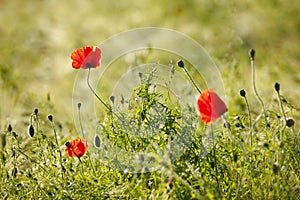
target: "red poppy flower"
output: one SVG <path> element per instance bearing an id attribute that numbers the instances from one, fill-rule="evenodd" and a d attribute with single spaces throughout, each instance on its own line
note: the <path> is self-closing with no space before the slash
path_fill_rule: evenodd
<path id="1" fill-rule="evenodd" d="M 73 68 L 77 69 L 82 68 L 82 69 L 95 68 L 99 66 L 100 66 L 101 51 L 100 48 L 99 48 L 95 46 L 87 46 L 85 47 L 76 49 L 71 55 L 71 59 L 73 60 L 72 65 Z"/>
<path id="2" fill-rule="evenodd" d="M 79 138 L 77 139 L 70 141 L 72 142 L 67 142 L 66 145 L 66 150 L 67 154 L 71 157 L 79 157 L 79 158 L 83 156 L 87 150 L 88 146 L 86 140 Z"/>
<path id="3" fill-rule="evenodd" d="M 197 102 L 198 108 L 199 111 L 201 116 L 201 120 L 206 124 L 209 124 L 218 120 L 221 116 L 223 114 L 226 112 L 227 112 L 227 108 L 225 104 L 220 98 L 213 90 L 209 89 L 201 93 L 199 97 Z"/>

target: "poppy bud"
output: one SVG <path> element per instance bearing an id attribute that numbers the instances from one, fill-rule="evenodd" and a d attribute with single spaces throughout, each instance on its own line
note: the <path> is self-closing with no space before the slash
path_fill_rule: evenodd
<path id="1" fill-rule="evenodd" d="M 79 109 L 80 109 L 82 104 L 80 102 L 77 104 L 78 108 Z"/>
<path id="2" fill-rule="evenodd" d="M 295 122 L 292 118 L 288 118 L 286 121 L 286 125 L 289 127 L 293 127 L 295 123 Z"/>
<path id="3" fill-rule="evenodd" d="M 71 146 L 70 142 L 69 141 L 65 143 L 65 146 L 70 148 Z"/>
<path id="4" fill-rule="evenodd" d="M 15 132 L 12 132 L 13 135 L 16 140 L 18 136 L 19 135 Z"/>
<path id="5" fill-rule="evenodd" d="M 33 137 L 34 136 L 34 132 L 35 132 L 34 128 L 32 124 L 30 124 L 28 128 L 28 133 L 30 137 Z"/>
<path id="6" fill-rule="evenodd" d="M 254 49 L 250 49 L 249 54 L 250 59 L 253 60 L 254 60 L 255 54 L 255 50 Z"/>
<path id="7" fill-rule="evenodd" d="M 141 79 L 143 74 L 142 73 L 142 72 L 139 72 L 138 75 Z"/>
<path id="8" fill-rule="evenodd" d="M 110 99 L 112 103 L 114 103 L 115 97 L 114 96 L 110 96 Z"/>
<path id="9" fill-rule="evenodd" d="M 95 142 L 94 140 L 95 144 L 95 147 L 98 148 L 100 147 L 100 142 L 101 144 L 100 138 L 97 134 L 95 137 Z"/>
<path id="10" fill-rule="evenodd" d="M 34 110 L 34 114 L 37 115 L 38 113 L 38 108 L 35 108 Z"/>
<path id="11" fill-rule="evenodd" d="M 241 91 L 240 89 L 240 96 L 245 97 L 246 97 L 246 92 L 243 88 Z"/>
<path id="12" fill-rule="evenodd" d="M 274 86 L 275 89 L 278 93 L 280 90 L 280 85 L 277 81 Z"/>
<path id="13" fill-rule="evenodd" d="M 53 116 L 51 115 L 52 114 L 48 115 L 49 122 L 50 120 L 52 123 L 53 120 Z"/>
<path id="14" fill-rule="evenodd" d="M 9 133 L 10 132 L 12 131 L 12 127 L 11 124 L 9 124 L 7 129 Z"/>
<path id="15" fill-rule="evenodd" d="M 177 63 L 180 68 L 184 68 L 184 63 L 181 59 L 180 61 L 177 62 L 179 63 Z"/>

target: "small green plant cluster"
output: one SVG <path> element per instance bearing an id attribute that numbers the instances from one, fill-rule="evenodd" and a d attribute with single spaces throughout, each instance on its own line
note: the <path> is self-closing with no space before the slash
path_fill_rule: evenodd
<path id="1" fill-rule="evenodd" d="M 110 97 L 111 105 L 104 102 L 108 110 L 105 118 L 97 125 L 94 141 L 88 139 L 88 149 L 86 155 L 72 158 L 65 152 L 65 148 L 71 148 L 70 144 L 59 126 L 55 122 L 55 117 L 48 113 L 42 113 L 36 108 L 30 116 L 26 136 L 17 134 L 10 123 L 6 129 L 1 131 L 0 171 L 1 195 L 4 199 L 77 199 L 81 198 L 96 199 L 233 199 L 298 199 L 300 192 L 299 166 L 300 162 L 300 147 L 299 132 L 294 127 L 293 111 L 297 108 L 288 103 L 280 93 L 280 84 L 276 83 L 274 87 L 280 113 L 275 110 L 266 108 L 255 88 L 255 76 L 253 87 L 262 108 L 261 113 L 257 114 L 253 113 L 247 99 L 247 94 L 245 90 L 238 91 L 246 106 L 245 112 L 227 116 L 224 123 L 214 123 L 203 125 L 195 108 L 189 105 L 181 105 L 177 103 L 168 91 L 160 90 L 156 84 L 156 80 L 159 76 L 154 68 L 147 74 L 139 74 L 140 84 L 132 90 L 132 96 L 128 99 L 122 99 L 121 104 L 123 109 L 117 110 L 114 96 Z M 250 57 L 254 75 L 254 51 L 250 51 Z M 86 138 L 81 124 L 83 138 Z M 82 109 L 80 102 L 77 109 Z M 170 74 L 175 70 L 171 67 Z"/>

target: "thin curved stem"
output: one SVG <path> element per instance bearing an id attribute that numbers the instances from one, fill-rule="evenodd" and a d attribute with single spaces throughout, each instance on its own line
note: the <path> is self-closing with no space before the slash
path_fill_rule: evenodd
<path id="1" fill-rule="evenodd" d="M 59 157 L 61 168 L 64 169 L 63 165 L 62 162 L 63 164 L 62 159 L 62 155 L 59 145 L 58 141 L 57 134 L 54 122 L 51 120 L 50 122 L 55 136 L 56 146 L 57 144 L 57 149 L 59 153 Z"/>
<path id="2" fill-rule="evenodd" d="M 255 77 L 255 68 L 254 59 L 251 59 L 252 75 L 252 85 L 255 95 L 262 107 L 264 114 L 265 112 L 265 108 L 264 103 L 258 93 L 256 88 Z"/>
<path id="3" fill-rule="evenodd" d="M 190 74 L 185 67 L 183 68 L 185 72 L 195 87 L 200 94 L 202 93 L 202 92 L 193 79 Z"/>
<path id="4" fill-rule="evenodd" d="M 102 100 L 91 86 L 89 81 L 90 77 L 90 72 L 91 68 L 88 69 L 88 73 L 87 82 L 88 86 L 97 99 L 111 112 L 112 112 L 112 109 Z"/>
<path id="5" fill-rule="evenodd" d="M 120 120 L 122 121 L 121 117 L 115 113 L 113 111 L 111 107 L 105 103 L 95 91 L 91 86 L 89 80 L 90 82 L 90 72 L 91 68 L 89 68 L 88 73 L 87 79 L 87 83 L 89 88 L 97 99 L 113 114 Z"/>
<path id="6" fill-rule="evenodd" d="M 280 107 L 282 114 L 284 118 L 285 123 L 287 121 L 285 113 L 283 107 L 280 95 L 279 91 L 275 91 L 277 92 L 277 95 Z"/>
<path id="7" fill-rule="evenodd" d="M 255 65 L 254 58 L 251 58 L 251 62 L 252 74 L 252 87 L 256 97 L 260 104 L 262 108 L 262 112 L 261 113 L 256 119 L 253 124 L 253 128 L 258 121 L 262 115 L 264 115 L 266 123 L 269 124 L 267 120 L 266 112 L 264 103 L 260 96 L 259 95 L 256 88 L 255 77 Z"/>
<path id="8" fill-rule="evenodd" d="M 252 153 L 253 138 L 253 134 L 252 121 L 250 109 L 248 101 L 246 97 L 246 95 L 244 98 L 246 103 L 248 115 L 249 117 L 250 134 L 250 141 L 251 151 Z"/>
<path id="9" fill-rule="evenodd" d="M 80 107 L 78 107 L 78 116 L 81 130 L 82 135 L 85 140 L 86 138 L 83 128 L 82 124 L 81 117 Z"/>

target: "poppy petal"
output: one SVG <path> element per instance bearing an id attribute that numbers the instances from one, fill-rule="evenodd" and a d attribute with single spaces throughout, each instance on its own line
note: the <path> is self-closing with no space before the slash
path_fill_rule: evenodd
<path id="1" fill-rule="evenodd" d="M 86 140 L 79 138 L 74 140 L 73 140 L 68 144 L 70 145 L 66 147 L 66 153 L 71 157 L 82 157 L 85 153 L 87 150 L 88 146 Z"/>
<path id="2" fill-rule="evenodd" d="M 82 69 L 95 68 L 99 66 L 100 66 L 101 51 L 100 48 L 99 48 L 95 46 L 84 46 L 86 47 L 76 49 L 71 55 L 71 59 L 73 60 L 72 65 L 73 68 L 77 69 L 82 68 Z"/>
<path id="3" fill-rule="evenodd" d="M 208 89 L 201 93 L 197 101 L 198 109 L 198 110 L 200 113 L 201 119 L 205 124 L 209 124 L 218 120 L 221 116 L 223 114 L 228 111 L 225 103 L 220 98 L 212 89 Z"/>

